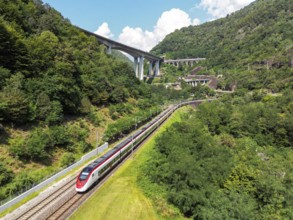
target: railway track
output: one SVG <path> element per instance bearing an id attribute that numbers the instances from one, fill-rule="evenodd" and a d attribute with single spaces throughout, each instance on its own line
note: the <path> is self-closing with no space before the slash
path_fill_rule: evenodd
<path id="1" fill-rule="evenodd" d="M 50 194 L 50 195 L 34 204 L 24 212 L 15 217 L 9 218 L 9 220 L 58 220 L 67 219 L 76 209 L 107 181 L 107 179 L 111 177 L 122 164 L 134 155 L 131 153 L 126 157 L 113 169 L 102 179 L 90 189 L 85 193 L 77 193 L 75 189 L 76 176 L 71 178 L 63 185 Z M 145 142 L 143 141 L 138 147 L 134 149 L 133 153 Z M 147 139 L 153 135 L 151 134 Z"/>
<path id="2" fill-rule="evenodd" d="M 57 210 L 51 214 L 45 219 L 49 220 L 64 219 L 65 219 L 68 214 L 66 213 L 70 213 L 71 210 L 73 210 L 78 207 L 80 203 L 86 195 L 87 194 L 80 194 L 76 193 L 65 203 Z"/>
<path id="3" fill-rule="evenodd" d="M 154 132 L 153 132 L 135 148 L 133 152 L 129 154 L 126 158 L 123 159 L 121 163 L 120 163 L 113 169 L 102 179 L 88 191 L 85 193 L 81 194 L 77 193 L 71 198 L 62 206 L 54 213 L 46 218 L 44 219 L 50 220 L 54 220 L 58 219 L 59 220 L 63 220 L 68 219 L 73 212 L 84 202 L 100 188 L 116 171 L 117 170 L 123 165 L 125 161 L 132 157 L 133 157 L 133 153 L 134 153 L 140 148 L 140 146 L 144 144 L 147 140 L 153 136 Z"/>
<path id="4" fill-rule="evenodd" d="M 51 204 L 56 200 L 64 195 L 73 189 L 74 189 L 75 181 L 76 177 L 72 177 L 61 187 L 59 188 L 47 197 L 40 201 L 32 207 L 28 209 L 28 210 L 17 217 L 16 216 L 15 220 L 23 220 L 32 219 L 44 210 L 47 206 Z"/>
<path id="5" fill-rule="evenodd" d="M 152 136 L 154 132 L 153 132 L 143 140 L 137 147 L 133 149 L 133 152 L 129 153 L 127 157 L 126 157 L 102 178 L 101 180 L 85 193 L 77 193 L 74 186 L 75 185 L 76 177 L 70 179 L 67 184 L 61 187 L 49 196 L 34 206 L 29 209 L 19 217 L 12 219 L 19 220 L 40 220 L 38 219 L 54 220 L 58 219 L 59 220 L 66 219 L 88 198 L 99 188 L 103 185 L 105 181 L 112 176 L 112 175 L 120 166 L 124 164 L 125 161 L 129 159 L 144 142 Z"/>
<path id="6" fill-rule="evenodd" d="M 137 147 L 132 150 L 134 151 L 130 153 L 120 163 L 106 175 L 101 180 L 85 193 L 77 193 L 74 186 L 75 185 L 76 177 L 72 177 L 62 186 L 54 192 L 42 200 L 39 200 L 39 202 L 15 218 L 9 218 L 9 220 L 24 220 L 31 219 L 29 220 L 50 219 L 67 219 L 82 203 L 94 193 L 97 189 L 101 187 L 106 180 L 111 177 L 114 172 L 122 165 L 123 165 L 126 160 L 130 158 L 137 149 L 147 140 L 152 137 L 156 130 L 156 128 L 152 133 L 145 137 L 145 138 Z M 157 128 L 164 124 L 164 122 L 161 124 Z"/>

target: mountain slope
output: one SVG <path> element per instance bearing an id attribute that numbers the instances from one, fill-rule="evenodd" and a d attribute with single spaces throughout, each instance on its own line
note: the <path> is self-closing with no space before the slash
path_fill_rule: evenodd
<path id="1" fill-rule="evenodd" d="M 162 104 L 164 100 L 182 97 L 180 92 L 142 83 L 136 78 L 133 69 L 118 52 L 112 56 L 105 54 L 105 46 L 98 43 L 97 39 L 88 36 L 75 27 L 58 12 L 47 4 L 43 4 L 41 0 L 0 0 L 0 200 L 4 199 L 21 190 L 36 184 L 42 179 L 63 167 L 69 165 L 100 142 L 105 141 L 114 141 L 132 130 L 138 125 L 134 118 L 139 119 L 142 124 L 158 111 L 157 105 Z M 97 140 L 97 132 L 102 140 Z"/>
<path id="2" fill-rule="evenodd" d="M 87 36 L 76 28 L 56 10 L 38 0 L 16 0 L 10 1 L 0 0 L 1 15 L 0 20 L 0 95 L 1 99 L 0 108 L 0 121 L 16 123 L 20 124 L 31 121 L 48 121 L 54 120 L 53 124 L 60 121 L 64 114 L 74 114 L 78 115 L 90 112 L 88 103 L 97 105 L 118 103 L 126 100 L 130 97 L 138 98 L 140 84 L 134 75 L 132 67 L 113 56 L 109 56 L 104 53 L 104 46 L 99 44 L 95 38 Z M 52 112 L 57 114 L 53 120 L 49 118 Z"/>
<path id="3" fill-rule="evenodd" d="M 293 53 L 293 0 L 258 0 L 241 10 L 221 19 L 205 23 L 198 26 L 190 26 L 174 32 L 167 36 L 162 42 L 152 49 L 152 52 L 158 55 L 164 55 L 169 58 L 203 57 L 208 58 L 208 64 L 211 66 L 231 67 L 240 66 L 246 66 L 250 63 L 262 62 L 269 60 L 272 65 L 288 65 L 291 61 Z"/>

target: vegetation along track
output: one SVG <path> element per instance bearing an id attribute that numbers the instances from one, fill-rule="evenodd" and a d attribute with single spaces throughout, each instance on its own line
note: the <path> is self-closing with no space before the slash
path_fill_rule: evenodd
<path id="1" fill-rule="evenodd" d="M 59 210 L 54 213 L 50 216 L 45 218 L 48 219 L 57 219 L 61 220 L 66 219 L 85 201 L 97 190 L 103 185 L 106 180 L 112 176 L 116 171 L 125 161 L 134 156 L 133 154 L 137 151 L 140 146 L 144 144 L 144 142 L 153 136 L 154 132 L 150 134 L 140 143 L 138 145 L 134 150 L 133 152 L 129 153 L 127 157 L 122 160 L 121 163 L 117 164 L 117 166 L 113 169 L 102 179 L 96 184 L 88 191 L 86 193 L 80 194 L 78 193 L 69 200 L 61 207 L 59 207 Z"/>
<path id="2" fill-rule="evenodd" d="M 100 181 L 85 193 L 77 193 L 74 186 L 75 185 L 76 177 L 73 177 L 68 180 L 66 184 L 65 184 L 50 195 L 46 198 L 29 209 L 24 213 L 20 216 L 16 218 L 16 220 L 37 219 L 66 219 L 88 198 L 99 188 L 101 187 L 106 180 L 112 176 L 112 175 L 128 158 L 133 156 L 133 153 L 129 153 L 129 155 L 125 158 Z M 154 132 L 150 133 L 135 149 L 134 147 L 134 152 L 148 139 L 151 137 Z M 159 127 L 164 123 L 163 122 Z"/>
<path id="3" fill-rule="evenodd" d="M 56 219 L 60 220 L 64 220 L 68 218 L 73 212 L 97 190 L 106 182 L 108 178 L 110 178 L 123 163 L 128 159 L 134 155 L 131 152 L 127 157 L 123 159 L 121 163 L 117 164 L 117 166 L 113 169 L 103 178 L 96 184 L 85 193 L 76 193 L 75 189 L 74 188 L 74 193 L 69 196 L 65 199 L 60 202 L 59 205 L 56 205 L 57 209 L 50 211 L 52 212 L 47 212 L 47 214 L 42 215 L 42 219 L 52 220 L 56 220 Z M 144 141 L 140 144 L 134 150 L 135 153 L 139 146 L 143 144 L 145 142 Z M 146 138 L 149 138 L 153 135 L 151 134 Z"/>
<path id="4" fill-rule="evenodd" d="M 60 187 L 54 191 L 48 196 L 41 200 L 39 200 L 25 211 L 10 219 L 19 220 L 24 220 L 55 219 L 65 219 L 73 213 L 75 209 L 76 209 L 88 198 L 100 187 L 101 187 L 106 180 L 113 175 L 114 172 L 123 164 L 125 160 L 132 156 L 131 152 L 127 157 L 112 170 L 100 181 L 96 184 L 89 190 L 85 193 L 77 193 L 75 189 L 76 176 L 72 177 L 64 184 Z M 136 151 L 138 147 L 134 149 L 134 153 Z M 149 138 L 153 134 L 150 134 Z"/>

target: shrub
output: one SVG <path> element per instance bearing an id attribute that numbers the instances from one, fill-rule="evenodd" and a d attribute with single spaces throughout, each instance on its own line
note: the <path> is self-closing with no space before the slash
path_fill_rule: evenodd
<path id="1" fill-rule="evenodd" d="M 49 139 L 47 145 L 51 146 L 52 148 L 57 146 L 59 147 L 63 147 L 67 146 L 70 142 L 70 135 L 66 128 L 67 127 L 61 126 L 52 126 L 54 127 L 50 127 L 48 131 Z"/>
<path id="2" fill-rule="evenodd" d="M 87 152 L 92 149 L 92 146 L 84 141 L 79 143 L 77 149 L 78 147 L 79 152 L 83 153 Z"/>
<path id="3" fill-rule="evenodd" d="M 10 170 L 5 167 L 1 162 L 0 165 L 0 186 L 2 186 L 10 182 L 14 177 L 14 173 Z"/>
<path id="4" fill-rule="evenodd" d="M 46 153 L 50 150 L 48 146 L 49 141 L 49 137 L 47 133 L 43 132 L 42 129 L 35 129 L 27 140 L 25 144 L 26 149 L 27 157 L 33 160 L 40 161 L 40 162 L 49 158 L 50 157 L 48 153 Z"/>
<path id="5" fill-rule="evenodd" d="M 91 111 L 91 103 L 89 99 L 87 98 L 89 97 L 83 97 L 81 100 L 80 112 L 84 114 L 90 113 Z"/>
<path id="6" fill-rule="evenodd" d="M 19 138 L 10 139 L 9 142 L 9 150 L 11 154 L 19 158 L 20 159 L 28 159 L 28 154 L 26 146 L 25 139 L 21 137 L 17 137 Z"/>
<path id="7" fill-rule="evenodd" d="M 9 149 L 12 154 L 23 160 L 32 160 L 42 162 L 50 158 L 49 152 L 55 149 L 56 146 L 65 147 L 70 143 L 70 136 L 65 128 L 61 126 L 55 126 L 48 129 L 44 129 L 40 128 L 33 130 L 29 136 L 25 138 L 21 137 L 10 139 L 9 142 L 10 146 Z"/>
<path id="8" fill-rule="evenodd" d="M 65 152 L 61 159 L 61 167 L 66 167 L 74 163 L 75 162 L 75 158 L 73 153 L 66 152 L 66 154 Z"/>
<path id="9" fill-rule="evenodd" d="M 96 126 L 99 126 L 103 121 L 103 116 L 100 112 L 96 111 L 94 111 L 96 110 L 92 107 L 90 111 L 87 115 L 87 119 L 93 124 Z"/>
<path id="10" fill-rule="evenodd" d="M 51 125 L 55 125 L 61 123 L 63 118 L 63 109 L 61 103 L 58 101 L 53 101 L 51 104 L 51 110 L 49 114 L 47 115 L 46 120 L 45 120 L 47 124 Z"/>

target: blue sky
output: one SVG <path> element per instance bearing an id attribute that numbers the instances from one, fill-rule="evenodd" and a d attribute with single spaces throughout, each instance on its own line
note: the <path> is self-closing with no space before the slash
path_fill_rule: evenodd
<path id="1" fill-rule="evenodd" d="M 61 13 L 64 17 L 69 19 L 71 23 L 85 29 L 132 46 L 138 47 L 144 50 L 148 51 L 164 38 L 168 34 L 185 26 L 196 25 L 215 19 L 222 17 L 251 3 L 254 0 L 149 0 L 145 1 L 125 0 L 43 0 L 44 3 L 47 3 Z"/>

